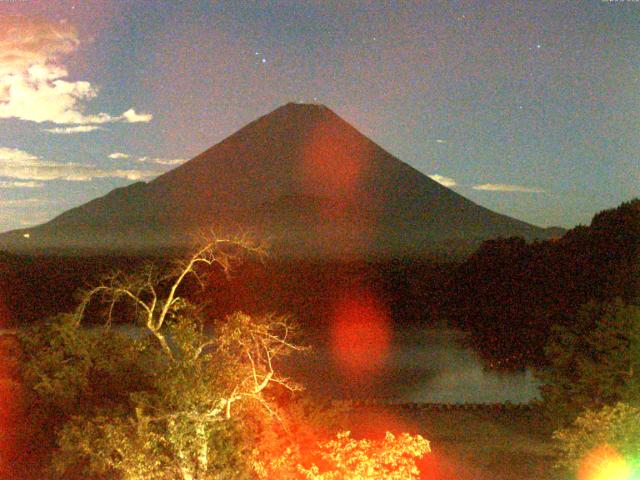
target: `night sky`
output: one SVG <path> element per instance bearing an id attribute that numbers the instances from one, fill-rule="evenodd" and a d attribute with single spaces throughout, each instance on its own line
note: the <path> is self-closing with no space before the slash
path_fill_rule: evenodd
<path id="1" fill-rule="evenodd" d="M 640 2 L 591 0 L 551 1 L 350 2 L 346 1 L 201 2 L 13 1 L 0 1 L 0 231 L 36 224 L 131 181 L 148 180 L 210 147 L 250 121 L 290 101 L 323 103 L 400 159 L 484 207 L 542 226 L 588 224 L 593 214 L 640 194 Z"/>

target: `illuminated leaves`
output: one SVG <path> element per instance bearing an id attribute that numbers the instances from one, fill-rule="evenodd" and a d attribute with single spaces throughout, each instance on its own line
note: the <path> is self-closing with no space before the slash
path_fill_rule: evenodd
<path id="1" fill-rule="evenodd" d="M 273 385 L 294 391 L 299 387 L 275 370 L 275 362 L 292 351 L 302 350 L 295 342 L 295 328 L 288 318 L 274 315 L 254 316 L 236 313 L 223 320 L 207 322 L 213 331 L 205 331 L 205 323 L 198 308 L 179 293 L 186 277 L 202 281 L 208 268 L 216 266 L 226 271 L 244 250 L 261 253 L 260 247 L 240 238 L 228 240 L 208 240 L 193 254 L 163 275 L 151 267 L 134 274 L 116 273 L 85 293 L 76 314 L 63 316 L 24 335 L 24 344 L 27 355 L 26 379 L 34 396 L 34 412 L 43 404 L 59 419 L 53 431 L 57 438 L 57 450 L 54 454 L 54 471 L 61 476 L 105 474 L 128 480 L 176 478 L 188 479 L 241 478 L 239 472 L 249 470 L 248 457 L 238 426 L 244 414 L 261 415 L 276 413 L 268 392 Z M 82 327 L 81 322 L 92 302 L 100 301 L 107 308 L 102 310 L 104 325 L 96 328 Z M 128 330 L 122 331 L 111 324 L 111 319 L 128 320 Z"/>
<path id="2" fill-rule="evenodd" d="M 396 436 L 388 431 L 383 440 L 356 439 L 352 438 L 349 431 L 337 433 L 335 438 L 318 444 L 317 449 L 311 453 L 308 459 L 303 460 L 295 466 L 296 474 L 287 478 L 297 478 L 303 480 L 408 480 L 420 478 L 420 471 L 415 461 L 431 451 L 429 442 L 419 435 L 411 435 L 406 433 Z M 284 455 L 271 462 L 268 467 L 260 464 L 258 471 L 261 478 L 281 478 L 281 472 L 293 462 L 297 460 L 290 449 Z"/>
<path id="3" fill-rule="evenodd" d="M 561 425 L 565 425 L 573 419 L 585 408 L 595 409 L 621 401 L 634 398 L 640 398 L 638 375 L 640 371 L 640 307 L 633 305 L 627 305 L 619 300 L 609 303 L 600 303 L 592 302 L 584 305 L 571 325 L 556 327 L 552 338 L 547 348 L 547 354 L 550 366 L 540 374 L 544 384 L 541 390 L 548 411 L 554 421 Z"/>
<path id="4" fill-rule="evenodd" d="M 579 480 L 629 480 L 640 477 L 640 409 L 624 403 L 619 403 L 614 406 L 606 406 L 599 410 L 587 410 L 576 419 L 572 425 L 554 433 L 554 438 L 557 442 L 558 456 L 556 467 L 564 471 L 577 474 Z"/>

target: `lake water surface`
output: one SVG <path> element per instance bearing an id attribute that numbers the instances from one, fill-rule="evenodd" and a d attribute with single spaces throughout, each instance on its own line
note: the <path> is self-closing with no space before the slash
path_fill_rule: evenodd
<path id="1" fill-rule="evenodd" d="M 346 374 L 333 358 L 330 349 L 325 346 L 313 346 L 313 351 L 302 358 L 296 357 L 289 360 L 286 369 L 291 376 L 303 383 L 309 392 L 333 398 L 374 399 L 395 402 L 474 403 L 490 403 L 501 402 L 526 403 L 539 397 L 539 383 L 531 371 L 499 372 L 484 369 L 477 353 L 463 345 L 464 333 L 446 328 L 432 328 L 396 333 L 384 364 L 374 372 L 356 377 Z"/>
<path id="2" fill-rule="evenodd" d="M 387 402 L 444 403 L 526 403 L 539 397 L 539 383 L 531 371 L 501 372 L 485 369 L 477 353 L 463 344 L 465 333 L 447 328 L 413 328 L 395 333 L 385 360 L 378 369 L 359 376 L 348 375 L 335 360 L 329 347 L 319 341 L 314 343 L 310 352 L 287 358 L 281 367 L 285 374 L 300 382 L 312 394 L 335 399 L 376 399 Z M 144 330 L 139 327 L 119 326 L 131 335 L 142 335 Z"/>

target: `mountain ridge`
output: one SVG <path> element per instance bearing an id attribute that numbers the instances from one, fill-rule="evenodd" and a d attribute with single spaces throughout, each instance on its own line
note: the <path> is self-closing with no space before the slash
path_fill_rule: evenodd
<path id="1" fill-rule="evenodd" d="M 50 221 L 32 228 L 17 230 L 0 235 L 0 247 L 8 250 L 41 248 L 100 249 L 142 249 L 185 244 L 196 231 L 212 228 L 217 231 L 250 230 L 274 240 L 274 249 L 278 254 L 294 256 L 384 256 L 422 255 L 435 245 L 454 241 L 475 242 L 502 236 L 522 236 L 528 240 L 549 238 L 557 233 L 493 212 L 448 189 L 392 155 L 324 105 L 289 103 L 253 121 L 192 159 L 148 182 L 139 182 L 119 188 L 59 215 Z"/>

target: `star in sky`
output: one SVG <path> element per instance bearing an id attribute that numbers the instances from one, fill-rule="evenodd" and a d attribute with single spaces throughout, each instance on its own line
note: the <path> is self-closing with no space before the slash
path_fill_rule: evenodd
<path id="1" fill-rule="evenodd" d="M 154 159 L 191 158 L 258 117 L 294 99 L 321 101 L 395 156 L 424 173 L 441 170 L 458 179 L 458 192 L 488 208 L 535 224 L 571 226 L 589 222 L 594 213 L 637 196 L 640 186 L 635 172 L 640 146 L 637 140 L 638 98 L 639 72 L 638 27 L 640 8 L 630 2 L 611 8 L 598 2 L 520 2 L 512 8 L 500 0 L 445 2 L 346 2 L 260 2 L 260 8 L 241 2 L 139 2 L 57 0 L 53 2 L 0 2 L 0 44 L 7 43 L 17 55 L 0 55 L 0 151 L 0 169 L 0 231 L 42 221 L 132 181 L 133 175 L 146 179 L 162 165 L 109 159 L 112 152 L 131 152 Z M 559 195 L 535 198 L 512 191 L 474 190 L 467 185 L 534 185 Z M 447 145 L 437 145 L 436 138 L 446 139 Z"/>

